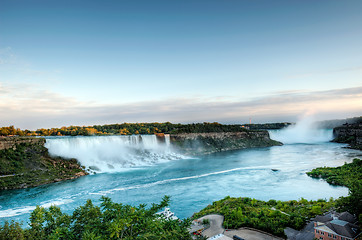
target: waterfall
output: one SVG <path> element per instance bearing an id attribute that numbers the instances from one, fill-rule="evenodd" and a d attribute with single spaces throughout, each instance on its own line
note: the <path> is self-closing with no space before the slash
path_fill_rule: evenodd
<path id="1" fill-rule="evenodd" d="M 164 141 L 160 141 L 155 135 L 134 135 L 130 136 L 95 136 L 59 137 L 50 137 L 46 138 L 46 146 L 52 156 L 58 156 L 66 158 L 76 158 L 83 166 L 96 172 L 110 172 L 121 171 L 127 168 L 136 167 L 148 166 L 164 162 L 183 158 L 183 156 L 175 152 L 170 145 L 170 140 L 168 135 L 165 135 Z"/>

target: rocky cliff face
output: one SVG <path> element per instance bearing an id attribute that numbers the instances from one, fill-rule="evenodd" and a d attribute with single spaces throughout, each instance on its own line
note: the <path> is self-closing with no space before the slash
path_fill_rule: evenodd
<path id="1" fill-rule="evenodd" d="M 218 152 L 241 149 L 257 147 L 265 147 L 278 145 L 282 145 L 282 143 L 275 141 L 270 139 L 269 133 L 266 131 L 244 131 L 240 132 L 229 132 L 207 133 L 194 133 L 172 134 L 170 136 L 170 142 L 176 149 L 185 154 L 193 155 L 208 154 Z"/>
<path id="2" fill-rule="evenodd" d="M 333 133 L 335 137 L 334 142 L 345 143 L 349 143 L 351 148 L 362 150 L 362 123 L 360 122 L 361 123 L 349 124 L 345 124 L 342 126 L 337 127 L 333 129 Z"/>
<path id="3" fill-rule="evenodd" d="M 45 139 L 43 138 L 25 137 L 0 137 L 0 150 L 7 149 L 11 148 L 11 149 L 15 150 L 17 145 L 24 143 L 35 144 L 35 145 L 39 144 L 43 145 L 45 143 Z"/>
<path id="4" fill-rule="evenodd" d="M 67 159 L 50 157 L 47 148 L 44 147 L 45 140 L 44 138 L 18 137 L 8 137 L 4 138 L 0 138 L 0 190 L 34 187 L 40 185 L 77 178 L 88 174 L 79 164 L 75 159 Z"/>

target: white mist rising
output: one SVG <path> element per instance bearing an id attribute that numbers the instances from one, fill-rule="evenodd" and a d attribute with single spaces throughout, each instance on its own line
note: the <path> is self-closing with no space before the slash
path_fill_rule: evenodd
<path id="1" fill-rule="evenodd" d="M 317 127 L 312 117 L 306 117 L 297 122 L 295 125 L 291 125 L 284 129 L 279 130 L 275 131 L 270 131 L 270 135 L 272 139 L 279 141 L 285 144 L 302 143 L 316 143 L 327 142 L 333 139 L 333 133 L 332 129 L 322 129 Z"/>
<path id="2" fill-rule="evenodd" d="M 169 140 L 166 136 L 165 142 L 159 142 L 155 135 L 142 135 L 140 136 L 103 136 L 81 137 L 47 138 L 45 146 L 48 148 L 50 154 L 54 156 L 59 156 L 67 158 L 75 158 L 84 166 L 98 172 L 114 172 L 121 171 L 127 168 L 134 167 L 148 166 L 163 162 L 183 158 L 173 151 L 169 145 Z"/>

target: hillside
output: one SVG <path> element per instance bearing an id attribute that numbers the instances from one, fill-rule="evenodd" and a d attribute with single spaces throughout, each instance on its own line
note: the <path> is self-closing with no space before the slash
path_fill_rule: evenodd
<path id="1" fill-rule="evenodd" d="M 32 187 L 49 183 L 72 179 L 87 175 L 86 171 L 84 171 L 75 159 L 70 159 L 54 158 L 49 155 L 48 150 L 44 147 L 45 139 L 41 138 L 27 138 L 9 137 L 7 138 L 0 138 L 0 190 L 24 188 Z"/>

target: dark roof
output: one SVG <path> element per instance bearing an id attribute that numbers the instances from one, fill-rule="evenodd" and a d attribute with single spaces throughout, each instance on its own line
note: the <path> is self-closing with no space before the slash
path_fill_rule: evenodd
<path id="1" fill-rule="evenodd" d="M 342 212 L 338 218 L 340 220 L 346 221 L 350 223 L 355 223 L 357 221 L 355 217 L 351 214 L 348 212 L 343 212 L 343 214 Z"/>
<path id="2" fill-rule="evenodd" d="M 324 223 L 328 222 L 334 219 L 332 218 L 331 214 L 328 214 L 323 216 L 320 215 L 316 216 L 314 220 L 314 221 Z"/>
<path id="3" fill-rule="evenodd" d="M 359 234 L 360 232 L 359 228 L 355 225 L 345 221 L 341 220 L 333 220 L 325 224 L 326 226 L 338 234 L 344 236 L 351 238 L 353 238 Z"/>

